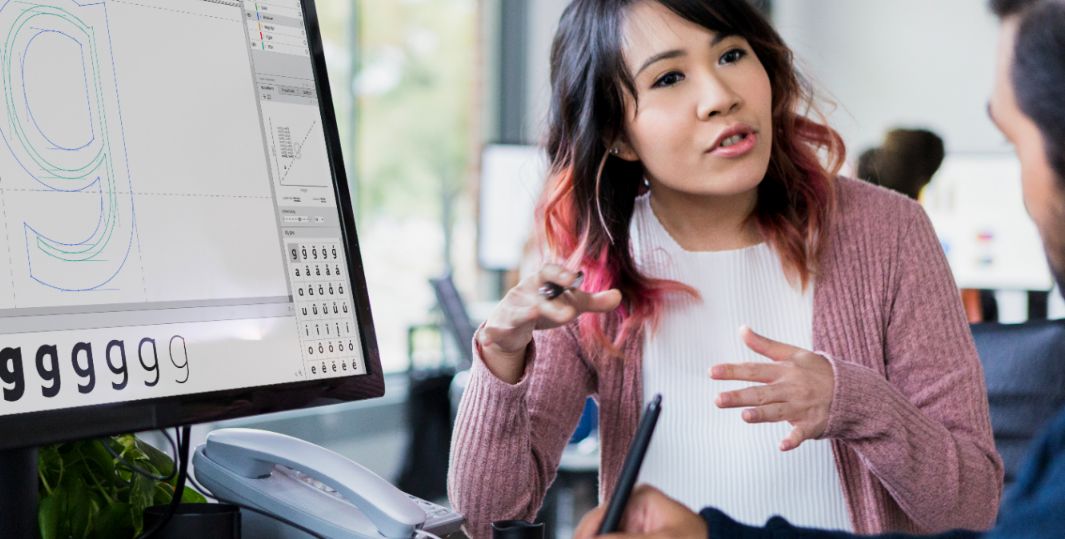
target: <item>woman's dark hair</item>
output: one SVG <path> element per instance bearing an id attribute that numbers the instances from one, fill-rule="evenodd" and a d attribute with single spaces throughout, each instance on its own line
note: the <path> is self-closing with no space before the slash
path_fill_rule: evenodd
<path id="1" fill-rule="evenodd" d="M 1062 98 L 1062 90 L 1065 86 L 1065 2 L 1058 0 L 992 0 L 991 5 L 993 11 L 1000 17 L 1018 16 L 1020 20 L 1013 52 L 1013 58 L 1010 77 L 1019 107 L 1038 127 L 1044 139 L 1047 157 L 1060 186 L 1065 190 L 1065 102 Z"/>
<path id="2" fill-rule="evenodd" d="M 843 160 L 844 144 L 837 132 L 806 115 L 813 110 L 811 91 L 793 65 L 792 53 L 772 27 L 746 0 L 575 0 L 564 10 L 550 56 L 552 93 L 546 145 L 551 171 L 538 208 L 541 240 L 548 253 L 572 269 L 579 268 L 586 273 L 585 288 L 594 292 L 618 287 L 625 299 L 616 314 L 617 330 L 613 341 L 605 336 L 603 316 L 581 317 L 581 336 L 586 345 L 603 347 L 614 352 L 625 338 L 648 321 L 655 325 L 664 294 L 690 289 L 679 283 L 651 279 L 639 273 L 630 252 L 628 231 L 636 196 L 643 190 L 644 166 L 609 155 L 608 146 L 623 136 L 627 97 L 637 104 L 635 85 L 622 54 L 622 28 L 630 7 L 641 1 L 656 1 L 680 17 L 715 32 L 745 38 L 767 72 L 771 83 L 773 135 L 769 168 L 758 188 L 758 202 L 751 217 L 792 274 L 805 286 L 815 269 L 815 262 L 823 244 L 834 202 L 834 178 Z M 820 157 L 827 157 L 827 169 Z"/>

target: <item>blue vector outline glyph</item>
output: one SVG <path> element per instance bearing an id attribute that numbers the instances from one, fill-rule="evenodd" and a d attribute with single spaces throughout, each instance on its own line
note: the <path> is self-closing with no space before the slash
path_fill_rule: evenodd
<path id="1" fill-rule="evenodd" d="M 128 170 L 117 81 L 111 47 L 107 8 L 104 2 L 82 3 L 72 0 L 62 0 L 49 3 L 7 0 L 0 3 L 0 31 L 3 38 L 0 55 L 0 138 L 25 173 L 46 192 L 88 194 L 98 206 L 97 220 L 83 224 L 83 231 L 73 238 L 58 238 L 45 233 L 46 223 L 32 224 L 30 218 L 64 219 L 68 217 L 48 208 L 35 208 L 23 223 L 29 277 L 45 286 L 63 291 L 97 290 L 111 282 L 124 267 L 132 249 L 135 227 L 132 181 Z M 76 46 L 81 60 L 81 73 L 52 73 L 59 80 L 83 86 L 88 126 L 68 126 L 73 133 L 46 133 L 34 112 L 33 101 L 26 86 L 26 71 L 56 69 L 46 58 L 30 54 L 38 44 L 58 40 L 68 46 Z"/>

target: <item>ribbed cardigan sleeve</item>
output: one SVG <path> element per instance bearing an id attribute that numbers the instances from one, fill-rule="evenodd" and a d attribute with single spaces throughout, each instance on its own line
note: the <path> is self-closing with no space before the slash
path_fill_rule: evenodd
<path id="1" fill-rule="evenodd" d="M 491 538 L 491 521 L 513 519 L 532 520 L 542 503 L 546 490 L 554 479 L 562 452 L 578 421 L 586 398 L 594 390 L 595 372 L 582 358 L 574 324 L 554 329 L 536 332 L 528 350 L 525 374 L 517 384 L 509 384 L 496 378 L 485 365 L 474 346 L 474 360 L 469 381 L 460 404 L 453 433 L 448 476 L 449 502 L 466 517 L 465 532 L 473 539 Z"/>
<path id="2" fill-rule="evenodd" d="M 982 370 L 953 278 L 929 219 L 917 205 L 907 205 L 901 219 L 907 222 L 897 243 L 897 265 L 891 280 L 884 344 L 885 373 L 840 358 L 832 359 L 836 380 L 827 428 L 822 437 L 838 439 L 855 451 L 907 515 L 927 533 L 955 528 L 986 529 L 993 525 L 1002 490 L 1003 468 L 993 442 Z"/>

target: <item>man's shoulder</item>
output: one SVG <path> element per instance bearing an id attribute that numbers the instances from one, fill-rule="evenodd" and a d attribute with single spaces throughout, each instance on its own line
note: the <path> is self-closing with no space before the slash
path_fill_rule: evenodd
<path id="1" fill-rule="evenodd" d="M 1065 407 L 1062 407 L 1054 418 L 1049 422 L 1043 439 L 1044 443 L 1048 444 L 1065 459 Z"/>
<path id="2" fill-rule="evenodd" d="M 1060 509 L 1065 506 L 1065 407 L 1048 424 L 1042 434 L 1029 450 L 1028 458 L 1017 481 L 1010 488 L 995 528 L 986 535 L 986 539 L 1001 539 L 1021 537 L 1061 537 L 1061 530 L 1065 528 L 1065 512 Z"/>
<path id="3" fill-rule="evenodd" d="M 1065 407 L 1063 407 L 1053 419 L 1047 423 L 1040 435 L 1036 437 L 1029 449 L 1027 459 L 1013 488 L 1015 497 L 1031 496 L 1033 492 L 1047 487 L 1048 473 L 1062 476 L 1049 481 L 1060 491 L 1065 502 Z"/>

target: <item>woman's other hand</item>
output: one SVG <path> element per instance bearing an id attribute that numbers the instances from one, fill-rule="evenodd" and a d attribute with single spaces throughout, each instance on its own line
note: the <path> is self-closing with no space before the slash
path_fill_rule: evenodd
<path id="1" fill-rule="evenodd" d="M 556 265 L 547 265 L 535 274 L 528 276 L 508 292 L 503 299 L 493 310 L 482 328 L 477 332 L 476 339 L 481 351 L 481 356 L 489 370 L 498 378 L 508 383 L 517 383 L 524 373 L 526 348 L 531 341 L 534 330 L 553 328 L 567 324 L 585 312 L 609 312 L 617 308 L 621 300 L 621 293 L 616 289 L 590 294 L 573 287 L 580 275 Z M 561 286 L 562 293 L 554 297 L 544 291 Z"/>
<path id="2" fill-rule="evenodd" d="M 803 441 L 819 437 L 826 429 L 834 388 L 834 373 L 830 362 L 821 355 L 764 337 L 744 325 L 739 332 L 747 348 L 772 360 L 772 363 L 746 363 L 714 365 L 709 373 L 714 380 L 739 380 L 766 384 L 718 394 L 715 404 L 720 408 L 749 407 L 741 413 L 743 420 L 749 423 L 760 423 L 786 421 L 793 426 L 793 431 L 781 442 L 780 450 L 787 451 L 797 448 Z"/>

